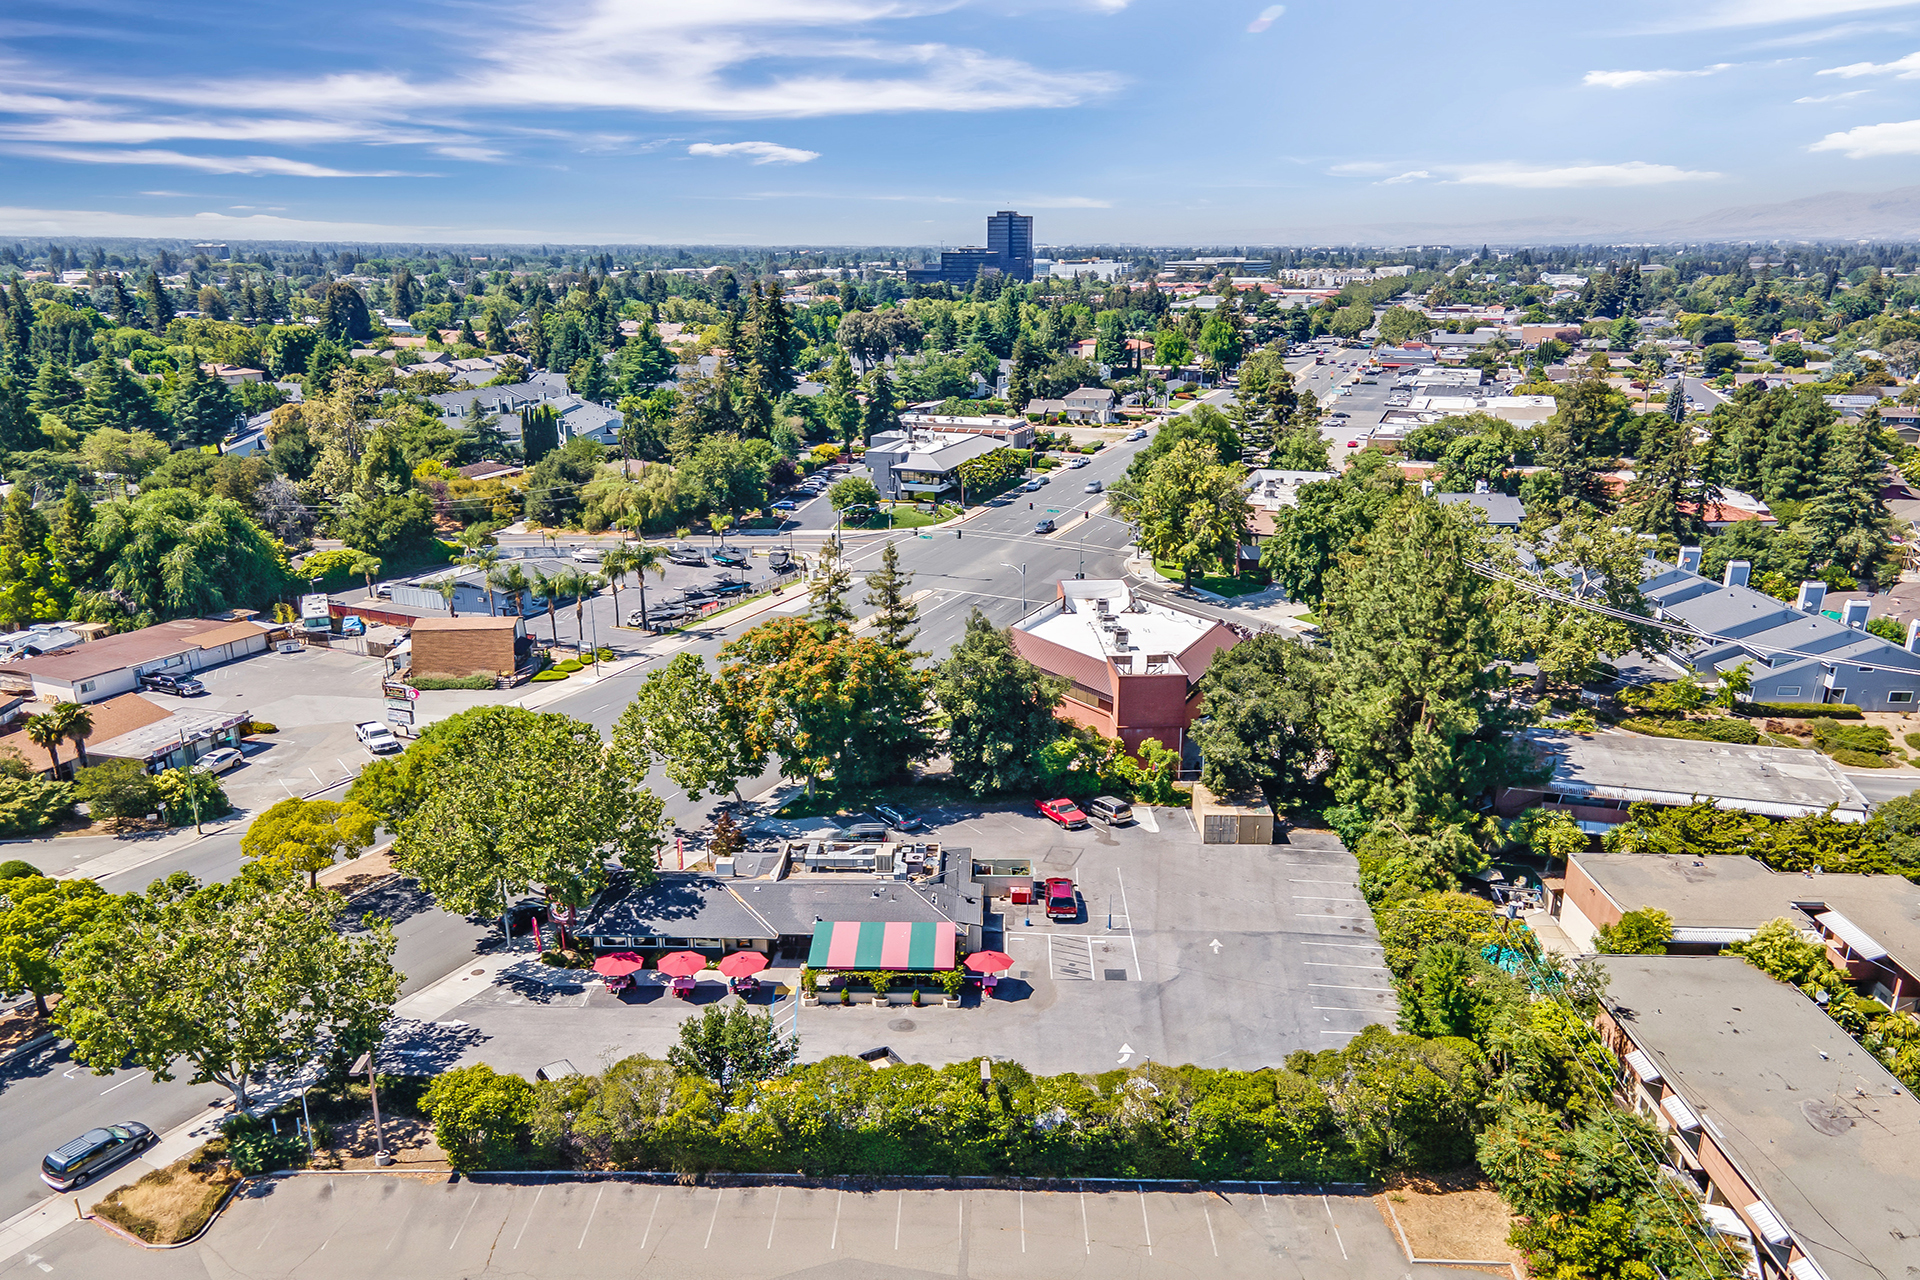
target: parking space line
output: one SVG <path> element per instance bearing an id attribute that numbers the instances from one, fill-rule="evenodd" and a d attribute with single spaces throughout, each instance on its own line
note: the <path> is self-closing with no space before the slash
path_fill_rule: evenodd
<path id="1" fill-rule="evenodd" d="M 837 1250 L 837 1236 L 840 1217 L 846 1190 L 842 1189 L 838 1192 L 832 1234 L 830 1241 L 830 1251 Z"/>
<path id="2" fill-rule="evenodd" d="M 537 1191 L 535 1200 L 532 1205 L 520 1231 L 516 1236 L 513 1248 L 517 1250 L 526 1230 L 532 1219 L 540 1198 L 544 1193 L 545 1183 Z"/>
<path id="3" fill-rule="evenodd" d="M 1131 926 L 1131 915 L 1124 884 L 1124 877 L 1117 866 L 1115 872 L 1122 899 L 1122 911 L 1129 923 L 1128 936 L 1131 944 L 1134 961 L 1134 973 L 1139 980 L 1146 981 L 1140 964 L 1136 941 Z"/>
<path id="4" fill-rule="evenodd" d="M 1299 945 L 1308 946 L 1316 946 L 1358 949 L 1364 949 L 1385 950 L 1379 943 L 1342 943 L 1332 942 L 1302 941 Z"/>
<path id="5" fill-rule="evenodd" d="M 453 1249 L 457 1242 L 478 1203 L 481 1197 L 477 1193 L 467 1212 L 463 1217 L 460 1225 L 448 1246 L 449 1252 Z"/>
<path id="6" fill-rule="evenodd" d="M 1301 895 L 1292 895 L 1294 900 L 1309 900 L 1343 902 L 1355 905 L 1360 905 L 1360 901 L 1348 896 Z"/>
<path id="7" fill-rule="evenodd" d="M 1091 1250 L 1090 1243 L 1090 1234 L 1087 1222 L 1085 1193 L 1083 1189 L 1079 1194 L 1083 1223 L 1083 1237 L 1086 1253 L 1090 1255 Z"/>
<path id="8" fill-rule="evenodd" d="M 1309 918 L 1339 921 L 1366 921 L 1371 917 L 1343 917 L 1326 915 L 1320 912 L 1295 912 L 1296 918 Z"/>
<path id="9" fill-rule="evenodd" d="M 702 1249 L 710 1248 L 711 1238 L 723 1197 L 725 1188 L 723 1187 L 718 1189 L 712 1216 L 710 1220 L 709 1229 Z"/>
<path id="10" fill-rule="evenodd" d="M 583 1248 L 585 1240 L 589 1231 L 605 1189 L 603 1185 L 600 1189 L 590 1210 L 589 1216 L 585 1224 L 579 1241 L 575 1249 Z"/>
<path id="11" fill-rule="evenodd" d="M 776 1199 L 770 1223 L 769 1232 L 765 1248 L 770 1250 L 774 1236 L 781 1199 L 784 1187 L 776 1186 Z"/>
<path id="12" fill-rule="evenodd" d="M 1021 1248 L 1022 1254 L 1026 1253 L 1026 1232 L 1024 1214 L 1024 1190 L 1017 1191 L 1019 1213 Z"/>
<path id="13" fill-rule="evenodd" d="M 383 1251 L 390 1248 L 404 1229 L 411 1215 L 413 1204 L 409 1204 L 407 1209 L 398 1225 L 394 1234 L 383 1248 Z"/>
<path id="14" fill-rule="evenodd" d="M 904 1199 L 904 1190 L 897 1191 L 896 1226 L 894 1245 L 894 1249 L 898 1251 Z"/>
<path id="15" fill-rule="evenodd" d="M 1375 971 L 1383 971 L 1383 966 L 1375 964 L 1344 964 L 1329 962 L 1302 962 L 1302 967 L 1331 967 L 1347 969 L 1359 969 Z"/>
<path id="16" fill-rule="evenodd" d="M 1315 984 L 1309 983 L 1309 988 L 1335 989 L 1392 992 L 1395 988 L 1383 987 L 1347 986 L 1335 984 Z"/>
<path id="17" fill-rule="evenodd" d="M 1336 880 L 1301 878 L 1295 878 L 1290 881 L 1296 883 L 1319 884 L 1333 884 L 1351 887 L 1357 887 L 1351 880 Z"/>
<path id="18" fill-rule="evenodd" d="M 1211 1220 L 1209 1207 L 1203 1204 L 1203 1215 L 1205 1216 L 1214 1256 L 1219 1257 L 1217 1242 Z"/>
<path id="19" fill-rule="evenodd" d="M 1343 1006 L 1324 1006 L 1314 1005 L 1309 1007 L 1317 1011 L 1336 1011 L 1362 1013 L 1371 1015 L 1376 1010 L 1364 1009 L 1359 1009 Z"/>
<path id="20" fill-rule="evenodd" d="M 647 1229 L 639 1234 L 639 1247 L 644 1250 L 647 1245 L 647 1238 L 653 1234 L 653 1215 L 660 1212 L 660 1196 L 666 1196 L 666 1188 L 663 1187 L 653 1195 L 653 1211 L 647 1214 Z M 534 1199 L 541 1199 L 537 1195 Z"/>
<path id="21" fill-rule="evenodd" d="M 1145 1237 L 1147 1252 L 1151 1258 L 1153 1252 L 1151 1236 L 1150 1223 L 1148 1219 L 1147 1208 L 1143 1189 L 1137 1184 L 1136 1188 L 1142 1213 L 1143 1223 L 1143 1230 Z"/>
<path id="22" fill-rule="evenodd" d="M 1343 1260 L 1347 1259 L 1348 1257 L 1335 1220 L 1332 1214 L 1328 1198 L 1323 1194 L 1323 1206 L 1326 1210 L 1338 1244 L 1341 1249 Z"/>

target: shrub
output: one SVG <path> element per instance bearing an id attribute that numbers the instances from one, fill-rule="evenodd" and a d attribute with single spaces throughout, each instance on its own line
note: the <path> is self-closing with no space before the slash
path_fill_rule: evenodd
<path id="1" fill-rule="evenodd" d="M 533 682 L 547 682 L 568 679 L 568 672 L 555 668 L 540 672 L 532 677 Z"/>
<path id="2" fill-rule="evenodd" d="M 160 807 L 160 797 L 154 780 L 136 761 L 125 759 L 110 759 L 98 765 L 79 770 L 74 779 L 74 795 L 77 800 L 87 804 L 91 815 L 97 819 L 132 818 L 157 812 Z"/>
<path id="3" fill-rule="evenodd" d="M 1821 749 L 1830 753 L 1838 750 L 1881 755 L 1891 748 L 1890 734 L 1886 728 L 1875 725 L 1843 725 L 1832 719 L 1818 718 L 1810 721 L 1808 726 Z"/>
<path id="4" fill-rule="evenodd" d="M 1673 921 L 1667 913 L 1656 908 L 1644 908 L 1625 912 L 1616 924 L 1599 926 L 1595 940 L 1595 950 L 1604 954 L 1664 954 L 1673 934 Z"/>
<path id="5" fill-rule="evenodd" d="M 948 998 L 957 998 L 963 990 L 967 972 L 964 968 L 957 967 L 950 970 L 940 971 L 937 977 L 939 984 Z"/>
<path id="6" fill-rule="evenodd" d="M 1847 704 L 1791 703 L 1756 702 L 1741 705 L 1743 713 L 1751 715 L 1797 718 L 1818 717 L 1836 719 L 1860 720 L 1864 715 L 1858 706 Z"/>
<path id="7" fill-rule="evenodd" d="M 35 778 L 28 779 L 0 776 L 0 835 L 32 834 L 46 828 L 67 815 L 75 803 L 72 784 Z"/>
<path id="8" fill-rule="evenodd" d="M 1885 768 L 1892 767 L 1892 762 L 1882 755 L 1845 748 L 1838 748 L 1826 752 L 1836 763 L 1853 767 L 1868 768 Z"/>
<path id="9" fill-rule="evenodd" d="M 1621 722 L 1621 728 L 1651 736 L 1750 745 L 1759 743 L 1760 733 L 1747 721 L 1734 719 L 1717 719 L 1701 721 L 1677 720 L 1655 720 L 1644 718 L 1629 718 Z"/>
<path id="10" fill-rule="evenodd" d="M 1920 751 L 1920 733 L 1910 732 L 1903 736 L 1907 746 L 1913 750 Z"/>
<path id="11" fill-rule="evenodd" d="M 292 1166 L 297 1163 L 304 1150 L 304 1143 L 293 1133 L 291 1123 L 286 1132 L 276 1134 L 267 1122 L 251 1115 L 239 1114 L 222 1122 L 221 1129 L 226 1138 L 229 1158 L 235 1169 L 244 1174 L 254 1174 Z"/>
<path id="12" fill-rule="evenodd" d="M 576 658 L 568 658 L 556 664 L 553 669 L 569 673 L 576 672 L 582 669 L 585 664 Z"/>
<path id="13" fill-rule="evenodd" d="M 256 735 L 277 733 L 277 726 L 270 722 L 250 721 L 245 730 L 245 735 Z"/>
<path id="14" fill-rule="evenodd" d="M 421 1109 L 433 1123 L 435 1140 L 446 1153 L 453 1168 L 460 1171 L 510 1166 L 523 1148 L 534 1106 L 534 1087 L 519 1076 L 498 1074 L 484 1064 L 448 1071 L 435 1078 L 421 1100 Z"/>
<path id="15" fill-rule="evenodd" d="M 482 690 L 495 688 L 495 677 L 477 675 L 466 677 L 420 677 L 411 679 L 410 682 L 414 688 L 427 691 L 444 690 Z"/>
<path id="16" fill-rule="evenodd" d="M 602 646 L 596 650 L 597 661 L 604 663 L 613 661 L 615 656 L 611 648 Z"/>

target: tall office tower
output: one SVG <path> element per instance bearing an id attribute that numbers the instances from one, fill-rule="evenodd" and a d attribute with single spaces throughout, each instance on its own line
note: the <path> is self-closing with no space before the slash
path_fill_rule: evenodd
<path id="1" fill-rule="evenodd" d="M 995 257 L 995 264 L 1003 275 L 1025 282 L 1032 282 L 1034 262 L 1033 217 L 1012 211 L 1001 211 L 987 218 L 987 246 Z"/>

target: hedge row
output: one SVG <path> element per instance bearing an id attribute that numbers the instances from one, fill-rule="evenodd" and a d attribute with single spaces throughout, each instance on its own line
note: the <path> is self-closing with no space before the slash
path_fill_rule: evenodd
<path id="1" fill-rule="evenodd" d="M 1651 736 L 1750 745 L 1759 743 L 1759 732 L 1745 720 L 1718 718 L 1707 720 L 1657 720 L 1645 718 L 1629 718 L 1620 722 L 1621 728 Z"/>
<path id="2" fill-rule="evenodd" d="M 987 1085 L 978 1059 L 938 1068 L 906 1063 L 880 1072 L 857 1058 L 837 1056 L 731 1090 L 641 1054 L 615 1063 L 604 1074 L 533 1083 L 476 1065 L 439 1076 L 423 1101 L 439 1143 L 458 1169 L 523 1167 L 803 1173 L 809 1175 L 1081 1176 L 1329 1182 L 1371 1179 L 1394 1169 L 1450 1170 L 1470 1164 L 1482 1085 L 1481 1054 L 1470 1041 L 1397 1035 L 1376 1024 L 1339 1050 L 1294 1053 L 1283 1069 L 1240 1071 L 1149 1065 L 1091 1075 L 1036 1076 L 1014 1063 L 993 1061 Z"/>
<path id="3" fill-rule="evenodd" d="M 1752 702 L 1739 704 L 1738 710 L 1746 715 L 1797 718 L 1863 719 L 1863 713 L 1860 707 L 1849 704 Z"/>

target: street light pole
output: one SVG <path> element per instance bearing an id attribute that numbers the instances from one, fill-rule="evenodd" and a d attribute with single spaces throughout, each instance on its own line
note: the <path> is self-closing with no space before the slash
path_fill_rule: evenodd
<path id="1" fill-rule="evenodd" d="M 1016 565 L 1005 562 L 1000 562 L 1002 566 L 1012 569 L 1017 569 L 1021 576 L 1021 592 L 1022 612 L 1020 616 L 1024 617 L 1027 611 L 1027 600 L 1025 583 L 1027 568 L 1025 564 Z"/>

